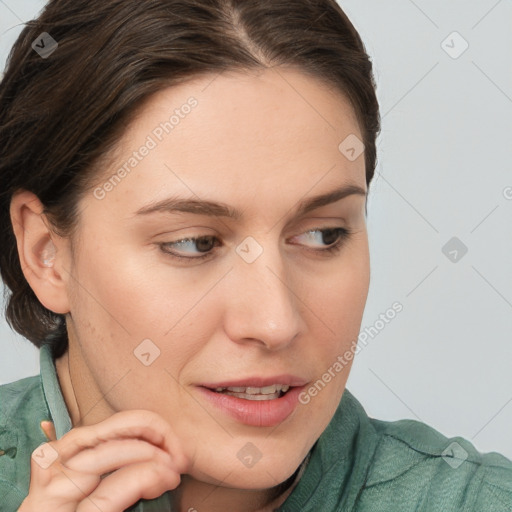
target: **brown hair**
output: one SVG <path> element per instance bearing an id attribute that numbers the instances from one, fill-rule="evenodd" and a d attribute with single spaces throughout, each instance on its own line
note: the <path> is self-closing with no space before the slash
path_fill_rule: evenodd
<path id="1" fill-rule="evenodd" d="M 335 0 L 50 0 L 38 18 L 27 23 L 10 52 L 0 92 L 0 274 L 8 288 L 6 317 L 11 327 L 39 347 L 44 343 L 50 344 L 56 358 L 66 351 L 68 343 L 64 316 L 51 312 L 40 303 L 23 275 L 9 214 L 12 194 L 19 189 L 29 190 L 38 196 L 57 232 L 65 237 L 71 235 L 77 219 L 76 205 L 90 184 L 99 162 L 113 149 L 141 105 L 155 92 L 202 74 L 284 65 L 294 67 L 325 82 L 350 100 L 360 125 L 365 145 L 366 183 L 370 184 L 376 164 L 376 138 L 380 130 L 380 117 L 371 62 L 358 33 Z M 52 53 L 42 56 L 33 45 L 42 40 L 45 31 L 59 44 Z"/>

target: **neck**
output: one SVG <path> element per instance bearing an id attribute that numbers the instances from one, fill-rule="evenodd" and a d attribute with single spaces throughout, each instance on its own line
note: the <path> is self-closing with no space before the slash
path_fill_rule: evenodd
<path id="1" fill-rule="evenodd" d="M 80 409 L 71 379 L 71 375 L 69 357 L 69 348 L 64 355 L 54 361 L 61 391 L 70 416 L 72 426 L 74 427 L 80 424 L 80 420 L 81 416 Z"/>
<path id="2" fill-rule="evenodd" d="M 114 413 L 97 387 L 95 381 L 88 368 L 81 357 L 73 343 L 70 342 L 66 353 L 55 361 L 56 371 L 64 400 L 71 420 L 72 428 L 76 428 L 89 425 L 95 424 L 109 417 Z M 80 386 L 75 384 L 80 382 Z"/>

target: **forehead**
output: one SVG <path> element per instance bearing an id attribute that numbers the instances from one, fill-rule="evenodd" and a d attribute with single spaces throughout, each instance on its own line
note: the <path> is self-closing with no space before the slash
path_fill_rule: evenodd
<path id="1" fill-rule="evenodd" d="M 119 199 L 119 192 L 123 190 L 123 199 L 140 208 L 146 200 L 157 201 L 170 193 L 206 197 L 215 195 L 218 200 L 226 200 L 235 193 L 243 200 L 244 194 L 288 193 L 292 196 L 305 194 L 316 182 L 324 181 L 318 192 L 347 182 L 356 183 L 365 189 L 364 154 L 354 160 L 347 159 L 340 149 L 340 144 L 349 137 L 362 138 L 354 110 L 342 93 L 293 68 L 274 68 L 256 72 L 234 71 L 197 77 L 184 83 L 161 90 L 146 100 L 120 140 L 113 162 L 102 177 L 104 181 L 124 165 L 123 179 L 108 196 L 113 200 Z M 145 146 L 150 148 L 142 158 L 133 154 Z"/>
<path id="2" fill-rule="evenodd" d="M 349 131 L 362 138 L 354 111 L 346 97 L 338 90 L 294 68 L 272 68 L 258 71 L 233 71 L 197 77 L 181 84 L 160 90 L 148 99 L 138 113 L 137 119 L 128 126 L 123 141 L 127 147 L 137 138 L 150 133 L 160 124 L 170 120 L 175 112 L 171 137 L 166 137 L 167 146 L 173 147 L 172 142 L 187 143 L 199 150 L 203 147 L 213 148 L 221 146 L 227 149 L 230 145 L 238 147 L 242 141 L 245 147 L 252 148 L 259 143 L 269 143 L 273 146 L 295 140 L 298 135 L 311 138 L 315 143 L 325 135 L 327 145 L 338 141 Z M 193 97 L 198 104 L 188 109 L 187 102 Z"/>

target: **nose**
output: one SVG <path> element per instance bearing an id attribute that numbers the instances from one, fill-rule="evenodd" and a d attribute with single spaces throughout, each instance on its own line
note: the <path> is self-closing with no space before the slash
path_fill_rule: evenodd
<path id="1" fill-rule="evenodd" d="M 286 269 L 280 252 L 277 248 L 271 251 L 267 247 L 255 261 L 248 263 L 235 254 L 233 270 L 229 274 L 226 285 L 229 289 L 225 305 L 224 328 L 229 338 L 238 344 L 255 344 L 272 351 L 280 350 L 291 344 L 301 331 L 303 321 L 300 312 L 304 307 L 303 301 L 290 270 Z"/>

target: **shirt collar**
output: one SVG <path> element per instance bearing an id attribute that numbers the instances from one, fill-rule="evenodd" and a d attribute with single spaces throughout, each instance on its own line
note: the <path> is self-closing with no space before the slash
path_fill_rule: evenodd
<path id="1" fill-rule="evenodd" d="M 304 510 L 304 504 L 308 505 L 308 510 L 322 510 L 322 512 L 334 512 L 340 510 L 353 511 L 369 472 L 378 442 L 378 437 L 370 419 L 362 406 L 346 387 L 340 402 L 332 419 L 311 450 L 310 459 L 305 469 L 304 475 L 278 511 Z"/>
<path id="2" fill-rule="evenodd" d="M 72 426 L 72 422 L 63 397 L 59 382 L 54 360 L 52 354 L 50 345 L 45 344 L 40 349 L 40 372 L 43 390 L 45 397 L 55 428 L 57 439 L 59 439 L 65 434 L 71 430 Z"/>

